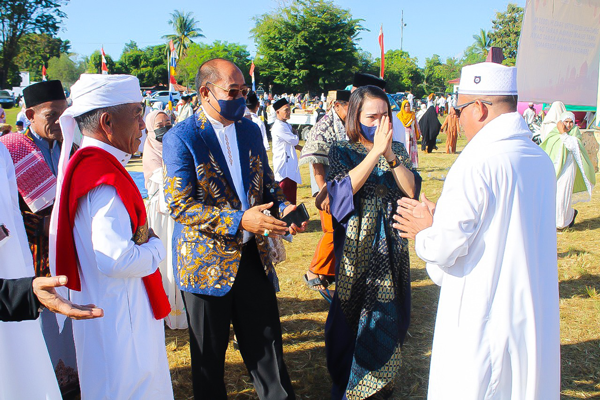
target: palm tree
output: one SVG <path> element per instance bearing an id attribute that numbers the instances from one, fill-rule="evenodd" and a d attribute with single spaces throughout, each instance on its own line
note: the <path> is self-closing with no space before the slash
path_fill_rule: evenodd
<path id="1" fill-rule="evenodd" d="M 175 30 L 175 34 L 164 35 L 163 38 L 173 42 L 179 59 L 181 59 L 185 54 L 188 47 L 194 41 L 191 39 L 205 37 L 201 32 L 203 31 L 198 27 L 198 23 L 193 16 L 192 12 L 187 13 L 177 10 L 175 10 L 171 15 L 172 19 L 168 22 Z"/>
<path id="2" fill-rule="evenodd" d="M 489 47 L 491 46 L 491 38 L 489 37 L 487 32 L 483 29 L 481 29 L 479 35 L 472 35 L 475 40 L 475 41 L 474 45 L 478 53 L 482 54 L 487 57 Z"/>

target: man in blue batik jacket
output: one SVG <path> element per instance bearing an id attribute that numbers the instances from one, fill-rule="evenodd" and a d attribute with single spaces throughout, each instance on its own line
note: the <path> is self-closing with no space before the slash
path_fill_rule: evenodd
<path id="1" fill-rule="evenodd" d="M 175 275 L 184 299 L 189 325 L 194 395 L 196 399 L 226 399 L 226 390 L 223 378 L 225 355 L 229 340 L 230 322 L 234 327 L 241 354 L 252 378 L 256 391 L 261 399 L 291 399 L 295 397 L 283 358 L 280 320 L 274 288 L 267 276 L 273 267 L 268 254 L 268 236 L 305 231 L 306 224 L 290 227 L 274 217 L 283 216 L 296 208 L 287 202 L 270 168 L 258 125 L 243 117 L 245 110 L 245 83 L 243 75 L 236 65 L 223 59 L 213 59 L 202 64 L 196 77 L 196 84 L 201 106 L 194 115 L 174 127 L 163 137 L 163 147 L 165 198 L 175 222 L 173 249 Z M 268 209 L 273 216 L 267 216 L 262 212 Z"/>

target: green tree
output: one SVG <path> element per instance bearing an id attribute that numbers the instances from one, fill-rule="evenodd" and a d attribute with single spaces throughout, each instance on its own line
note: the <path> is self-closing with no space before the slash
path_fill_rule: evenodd
<path id="1" fill-rule="evenodd" d="M 460 73 L 462 66 L 461 62 L 456 58 L 452 57 L 446 59 L 445 63 L 440 66 L 436 66 L 436 75 L 440 78 L 443 83 L 445 87 L 445 92 L 450 94 L 453 90 L 453 87 L 448 84 L 449 81 L 458 77 L 460 77 Z"/>
<path id="2" fill-rule="evenodd" d="M 378 76 L 379 74 L 379 64 L 375 62 L 371 53 L 358 49 L 354 56 L 357 60 L 357 68 L 356 66 L 357 71 L 365 73 L 369 73 Z"/>
<path id="3" fill-rule="evenodd" d="M 177 70 L 177 80 L 187 86 L 194 86 L 195 77 L 198 70 L 202 63 L 214 58 L 221 58 L 229 60 L 235 63 L 240 69 L 244 75 L 246 82 L 250 82 L 249 70 L 251 63 L 250 55 L 246 46 L 234 43 L 216 41 L 211 44 L 192 44 L 189 48 L 186 57 L 178 63 Z M 259 67 L 256 72 L 260 72 Z"/>
<path id="4" fill-rule="evenodd" d="M 125 53 L 136 50 L 139 50 L 137 43 L 134 41 L 132 40 L 125 44 L 123 51 L 123 53 Z"/>
<path id="5" fill-rule="evenodd" d="M 461 59 L 461 66 L 468 65 L 479 63 L 485 61 L 486 57 L 476 48 L 475 44 L 474 44 L 466 48 Z"/>
<path id="6" fill-rule="evenodd" d="M 275 90 L 310 91 L 318 92 L 342 88 L 351 80 L 352 74 L 358 70 L 356 38 L 359 32 L 364 29 L 360 24 L 361 20 L 353 19 L 349 11 L 338 7 L 332 1 L 320 0 L 299 0 L 292 4 L 256 18 L 256 25 L 251 31 L 257 46 L 256 68 L 262 73 L 262 85 L 275 84 Z"/>
<path id="7" fill-rule="evenodd" d="M 63 53 L 58 57 L 51 58 L 48 62 L 47 74 L 49 79 L 59 79 L 65 88 L 70 88 L 77 80 L 81 74 L 85 72 L 87 66 L 85 61 L 77 62 L 73 60 L 73 57 Z"/>
<path id="8" fill-rule="evenodd" d="M 483 54 L 484 58 L 487 57 L 488 52 L 491 45 L 491 39 L 488 34 L 483 28 L 478 35 L 472 35 L 475 40 L 474 46 L 475 50 Z"/>
<path id="9" fill-rule="evenodd" d="M 102 59 L 100 50 L 95 50 L 89 57 L 86 69 L 87 73 L 99 74 L 102 72 L 101 69 Z M 110 55 L 106 54 L 106 62 L 109 74 L 120 73 L 120 69 L 116 68 L 116 64 Z"/>
<path id="10" fill-rule="evenodd" d="M 174 34 L 164 35 L 162 38 L 173 41 L 179 60 L 183 59 L 189 46 L 194 43 L 192 39 L 206 37 L 201 33 L 202 31 L 198 26 L 198 21 L 196 21 L 191 12 L 187 13 L 177 10 L 170 14 L 172 18 L 168 23 L 174 28 L 175 32 Z"/>
<path id="11" fill-rule="evenodd" d="M 392 93 L 409 90 L 415 90 L 421 82 L 423 78 L 422 73 L 419 68 L 417 58 L 411 58 L 408 52 L 397 50 L 388 50 L 385 54 L 385 65 L 384 78 L 387 82 L 386 91 Z M 376 61 L 377 76 L 380 66 L 380 58 Z"/>
<path id="12" fill-rule="evenodd" d="M 167 62 L 167 58 L 164 53 L 164 45 L 149 46 L 141 51 L 133 41 L 126 45 L 123 53 L 117 64 L 117 69 L 123 73 L 130 74 L 138 77 L 141 86 L 153 86 L 159 83 L 166 84 L 168 79 Z"/>
<path id="13" fill-rule="evenodd" d="M 515 4 L 509 3 L 505 12 L 497 12 L 496 17 L 492 22 L 493 24 L 491 33 L 489 34 L 492 46 L 502 48 L 505 59 L 503 64 L 511 66 L 515 65 L 520 35 L 523 19 L 524 10 Z"/>
<path id="14" fill-rule="evenodd" d="M 444 92 L 446 87 L 446 82 L 443 81 L 443 77 L 439 73 L 442 63 L 439 55 L 435 54 L 432 57 L 426 58 L 423 73 L 424 80 L 421 86 L 425 93 L 426 94 L 440 92 Z"/>
<path id="15" fill-rule="evenodd" d="M 0 87 L 5 87 L 11 85 L 20 85 L 20 79 L 15 61 L 18 54 L 21 40 L 25 35 L 36 33 L 54 35 L 58 32 L 60 23 L 67 15 L 59 8 L 69 0 L 0 0 L 0 16 L 2 31 L 0 37 L 1 56 L 0 65 Z"/>
<path id="16" fill-rule="evenodd" d="M 54 38 L 47 34 L 41 34 L 31 33 L 22 37 L 19 46 L 19 52 L 14 62 L 18 67 L 20 71 L 29 71 L 31 80 L 39 82 L 42 78 L 42 66 L 48 66 L 48 61 L 54 57 L 60 57 L 61 54 L 68 54 L 70 49 L 70 44 L 68 40 L 63 41 L 59 38 Z"/>

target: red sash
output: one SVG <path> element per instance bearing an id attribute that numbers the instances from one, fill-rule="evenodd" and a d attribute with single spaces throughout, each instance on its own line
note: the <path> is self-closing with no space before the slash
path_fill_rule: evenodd
<path id="1" fill-rule="evenodd" d="M 78 150 L 69 161 L 62 185 L 59 208 L 56 249 L 56 275 L 66 275 L 68 279 L 67 287 L 72 290 L 81 291 L 81 286 L 77 261 L 78 261 L 73 234 L 74 221 L 78 205 L 78 200 L 94 188 L 102 184 L 113 186 L 126 208 L 130 217 L 132 230 L 135 235 L 133 239 L 137 244 L 145 243 L 148 239 L 146 221 L 147 217 L 143 200 L 135 183 L 123 166 L 110 154 L 104 150 L 94 147 L 87 147 Z M 158 268 L 154 273 L 142 278 L 147 292 L 154 316 L 158 320 L 167 316 L 170 311 L 170 305 L 162 284 L 162 278 Z"/>

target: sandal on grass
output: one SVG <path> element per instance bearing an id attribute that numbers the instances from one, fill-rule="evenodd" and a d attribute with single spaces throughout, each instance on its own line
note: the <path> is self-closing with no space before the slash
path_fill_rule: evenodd
<path id="1" fill-rule="evenodd" d="M 328 284 L 327 281 L 326 281 L 322 279 L 318 276 L 312 279 L 308 279 L 308 274 L 305 273 L 303 277 L 303 278 L 307 285 L 309 289 L 317 291 L 323 290 L 318 288 L 318 286 L 320 286 L 324 288 L 326 288 Z"/>
<path id="2" fill-rule="evenodd" d="M 326 301 L 331 304 L 333 296 L 329 289 L 327 288 L 323 289 L 325 290 L 319 290 L 319 292 Z"/>

